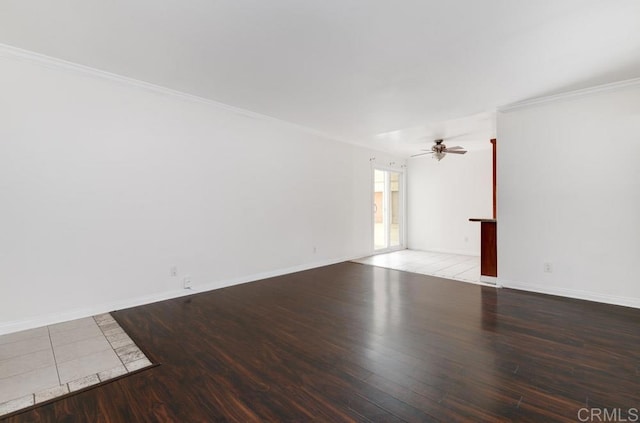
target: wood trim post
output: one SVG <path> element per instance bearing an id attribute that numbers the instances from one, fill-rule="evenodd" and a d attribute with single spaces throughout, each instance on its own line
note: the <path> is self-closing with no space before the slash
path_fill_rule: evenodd
<path id="1" fill-rule="evenodd" d="M 493 219 L 497 219 L 497 194 L 496 189 L 497 179 L 496 164 L 497 154 L 496 150 L 497 146 L 497 139 L 491 139 L 490 141 L 492 145 L 492 173 L 493 181 L 492 190 L 493 200 L 492 198 L 493 204 Z"/>

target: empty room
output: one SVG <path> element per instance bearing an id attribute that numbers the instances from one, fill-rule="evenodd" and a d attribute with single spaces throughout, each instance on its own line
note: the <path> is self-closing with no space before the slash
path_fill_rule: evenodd
<path id="1" fill-rule="evenodd" d="M 184 1 L 4 0 L 0 2 L 0 421 L 21 422 L 640 422 L 640 1 L 635 0 L 329 1 L 255 0 Z"/>

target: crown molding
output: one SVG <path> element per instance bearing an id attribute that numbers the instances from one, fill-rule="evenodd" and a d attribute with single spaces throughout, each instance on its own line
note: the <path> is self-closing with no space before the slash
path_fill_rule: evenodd
<path id="1" fill-rule="evenodd" d="M 315 129 L 259 113 L 233 106 L 203 97 L 132 78 L 94 68 L 57 58 L 12 46 L 0 43 L 0 58 L 25 61 L 46 67 L 115 82 L 121 84 L 135 87 L 192 102 L 208 105 L 247 117 L 275 123 L 304 132 L 311 135 L 353 145 L 363 146 L 352 141 L 340 138 Z"/>
<path id="2" fill-rule="evenodd" d="M 626 80 L 570 91 L 548 96 L 534 98 L 498 107 L 498 112 L 506 113 L 521 109 L 544 104 L 593 95 L 604 92 L 613 91 L 625 88 L 640 86 L 640 77 Z"/>

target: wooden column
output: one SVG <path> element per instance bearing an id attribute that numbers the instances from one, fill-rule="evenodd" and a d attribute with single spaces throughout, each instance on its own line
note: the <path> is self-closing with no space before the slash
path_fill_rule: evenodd
<path id="1" fill-rule="evenodd" d="M 497 277 L 497 223 L 485 221 L 481 223 L 481 275 L 495 277 Z"/>
<path id="2" fill-rule="evenodd" d="M 481 268 L 480 270 L 481 276 L 486 276 L 494 278 L 497 277 L 497 222 L 495 219 L 477 218 L 470 218 L 469 221 L 476 222 L 480 222 L 481 226 L 481 251 L 480 262 Z"/>
<path id="3" fill-rule="evenodd" d="M 492 186 L 493 204 L 493 219 L 497 219 L 497 195 L 496 191 L 497 177 L 496 167 L 497 153 L 496 149 L 497 149 L 497 139 L 491 139 L 490 141 L 492 145 L 492 168 L 493 182 Z"/>

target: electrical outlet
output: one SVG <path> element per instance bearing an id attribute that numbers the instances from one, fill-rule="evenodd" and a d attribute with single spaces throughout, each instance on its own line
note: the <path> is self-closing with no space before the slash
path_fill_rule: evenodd
<path id="1" fill-rule="evenodd" d="M 170 276 L 173 277 L 177 277 L 178 273 L 178 271 L 177 266 L 173 265 L 175 266 L 170 267 Z"/>
<path id="2" fill-rule="evenodd" d="M 183 279 L 183 288 L 186 289 L 190 289 L 192 285 L 191 277 L 187 275 Z"/>
<path id="3" fill-rule="evenodd" d="M 544 272 L 547 273 L 551 273 L 553 272 L 553 268 L 551 263 L 547 262 L 545 262 L 543 266 Z"/>
<path id="4" fill-rule="evenodd" d="M 317 253 L 317 248 L 315 245 L 313 248 L 313 252 L 314 254 Z"/>

